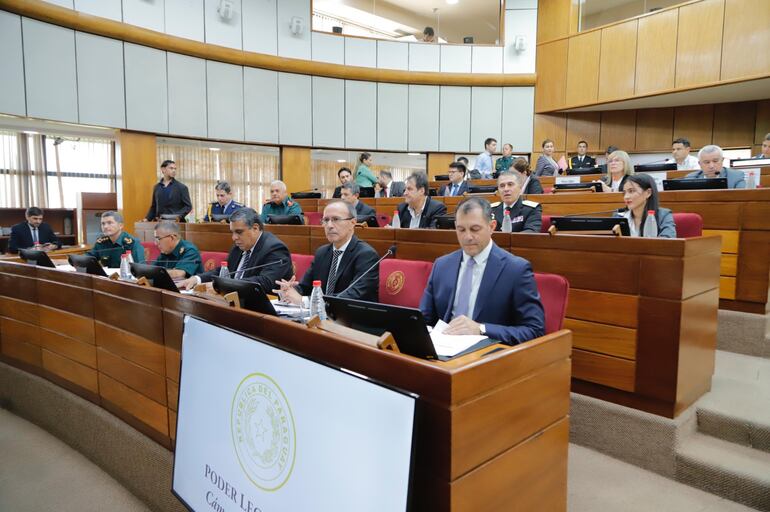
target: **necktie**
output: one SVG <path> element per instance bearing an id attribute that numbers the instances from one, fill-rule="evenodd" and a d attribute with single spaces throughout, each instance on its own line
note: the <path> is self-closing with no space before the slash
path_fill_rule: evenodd
<path id="1" fill-rule="evenodd" d="M 33 228 L 32 231 L 33 238 L 33 242 L 34 244 L 38 244 L 39 242 L 38 230 L 37 228 Z"/>
<path id="2" fill-rule="evenodd" d="M 385 196 L 386 198 L 389 197 L 389 186 L 387 187 L 385 187 Z"/>
<path id="3" fill-rule="evenodd" d="M 451 196 L 456 196 L 457 194 L 457 188 L 458 188 L 456 184 L 453 184 L 451 190 Z"/>
<path id="4" fill-rule="evenodd" d="M 235 278 L 239 280 L 242 279 L 244 272 L 242 269 L 245 268 L 250 257 L 251 250 L 244 252 L 238 266 L 236 271 Z"/>
<path id="5" fill-rule="evenodd" d="M 336 283 L 337 277 L 337 270 L 339 259 L 344 251 L 338 250 L 334 250 L 330 269 L 326 287 L 326 294 L 331 295 L 334 291 L 334 287 Z"/>
<path id="6" fill-rule="evenodd" d="M 473 271 L 476 263 L 473 257 L 470 257 L 467 262 L 459 284 L 459 292 L 457 297 L 457 301 L 455 305 L 455 318 L 463 315 L 467 315 L 469 310 L 469 304 L 472 286 Z"/>

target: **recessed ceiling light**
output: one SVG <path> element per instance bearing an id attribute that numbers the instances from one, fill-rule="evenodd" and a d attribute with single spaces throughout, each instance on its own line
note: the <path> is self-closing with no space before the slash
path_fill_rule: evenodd
<path id="1" fill-rule="evenodd" d="M 340 163 L 344 163 L 347 161 L 343 159 L 338 159 L 337 162 Z"/>
<path id="2" fill-rule="evenodd" d="M 220 151 L 220 148 L 218 148 L 210 147 L 209 150 L 212 151 Z"/>
<path id="3" fill-rule="evenodd" d="M 454 5 L 458 3 L 460 1 L 458 0 L 446 0 L 446 3 L 450 5 Z"/>
<path id="4" fill-rule="evenodd" d="M 410 156 L 421 156 L 421 154 L 420 153 L 416 153 L 410 152 L 411 153 L 406 153 Z"/>

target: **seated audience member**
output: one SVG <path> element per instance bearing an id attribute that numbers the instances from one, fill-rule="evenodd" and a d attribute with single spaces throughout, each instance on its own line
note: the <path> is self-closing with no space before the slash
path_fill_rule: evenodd
<path id="1" fill-rule="evenodd" d="M 213 221 L 213 215 L 229 215 L 238 209 L 244 206 L 234 201 L 229 183 L 225 181 L 218 181 L 215 187 L 216 201 L 209 204 L 206 214 L 204 218 L 204 222 Z"/>
<path id="2" fill-rule="evenodd" d="M 686 138 L 677 138 L 672 143 L 672 155 L 677 166 L 677 170 L 693 170 L 699 168 L 698 159 L 690 154 L 691 148 L 691 142 Z"/>
<path id="3" fill-rule="evenodd" d="M 263 205 L 262 214 L 262 219 L 265 220 L 267 215 L 304 215 L 299 204 L 292 200 L 288 193 L 285 183 L 279 180 L 271 182 L 270 189 L 270 199 Z"/>
<path id="4" fill-rule="evenodd" d="M 172 221 L 161 221 L 156 225 L 154 233 L 155 242 L 158 247 L 160 254 L 153 264 L 167 269 L 168 274 L 174 279 L 182 279 L 204 272 L 201 255 L 197 247 L 192 242 L 181 239 L 179 225 Z"/>
<path id="5" fill-rule="evenodd" d="M 465 179 L 466 172 L 467 170 L 465 165 L 459 161 L 450 163 L 448 171 L 449 183 L 441 187 L 438 196 L 461 196 L 468 191 L 468 185 Z"/>
<path id="6" fill-rule="evenodd" d="M 31 207 L 26 210 L 25 215 L 26 221 L 15 225 L 11 229 L 8 250 L 11 253 L 16 253 L 21 249 L 26 249 L 38 246 L 42 250 L 51 250 L 61 248 L 61 243 L 51 227 L 47 223 L 43 222 L 44 215 L 43 210 L 37 207 Z"/>
<path id="7" fill-rule="evenodd" d="M 122 215 L 114 211 L 106 211 L 101 216 L 101 227 L 103 235 L 97 239 L 92 249 L 86 252 L 87 255 L 93 256 L 106 268 L 120 268 L 121 255 L 129 251 L 135 263 L 144 263 L 144 250 L 138 238 L 124 231 L 124 220 Z"/>
<path id="8" fill-rule="evenodd" d="M 377 182 L 375 185 L 375 197 L 379 198 L 390 197 L 403 197 L 405 186 L 404 182 L 397 181 L 393 181 L 391 171 L 381 170 L 379 173 L 379 177 Z"/>
<path id="9" fill-rule="evenodd" d="M 253 208 L 244 207 L 231 214 L 229 226 L 234 244 L 229 253 L 227 263 L 229 278 L 253 282 L 268 294 L 273 287 L 273 283 L 277 280 L 291 278 L 293 273 L 291 257 L 288 249 L 285 244 L 272 233 L 264 231 L 264 225 L 262 219 Z M 192 289 L 198 284 L 210 282 L 219 274 L 221 268 L 218 267 L 207 272 L 192 276 L 179 284 L 179 288 Z M 267 265 L 260 268 L 253 268 L 261 265 Z"/>
<path id="10" fill-rule="evenodd" d="M 469 169 L 469 162 L 468 158 L 464 157 L 465 156 L 461 156 L 456 159 L 457 162 L 463 163 L 464 166 L 465 164 L 466 170 Z"/>
<path id="11" fill-rule="evenodd" d="M 341 189 L 342 185 L 351 181 L 352 177 L 352 173 L 350 169 L 346 167 L 343 167 L 338 170 L 337 174 L 341 185 L 336 187 L 333 193 L 332 198 L 341 198 Z"/>
<path id="12" fill-rule="evenodd" d="M 770 133 L 766 134 L 762 143 L 760 155 L 759 153 L 755 158 L 760 159 L 765 159 L 770 158 Z"/>
<path id="13" fill-rule="evenodd" d="M 354 235 L 355 225 L 355 210 L 351 205 L 342 201 L 333 201 L 324 208 L 322 223 L 326 237 L 329 243 L 320 247 L 316 252 L 313 261 L 300 282 L 284 279 L 275 281 L 280 287 L 274 291 L 282 296 L 284 301 L 294 304 L 308 306 L 313 281 L 319 280 L 325 295 L 376 302 L 378 298 L 379 278 L 379 270 L 376 266 L 351 287 L 350 285 L 377 262 L 379 256 L 372 247 Z"/>
<path id="14" fill-rule="evenodd" d="M 727 178 L 728 189 L 746 188 L 745 178 L 743 172 L 736 170 L 728 169 L 723 166 L 724 157 L 721 147 L 714 145 L 707 145 L 702 148 L 698 154 L 700 169 L 687 175 L 686 178 Z"/>
<path id="15" fill-rule="evenodd" d="M 572 157 L 570 160 L 570 169 L 592 168 L 596 166 L 596 162 L 594 158 L 587 154 L 588 145 L 586 141 L 579 141 L 577 147 L 577 155 Z"/>
<path id="16" fill-rule="evenodd" d="M 485 150 L 477 156 L 475 163 L 475 170 L 480 173 L 479 179 L 491 179 L 493 171 L 492 156 L 496 150 L 497 146 L 497 141 L 493 138 L 487 138 L 484 143 Z"/>
<path id="17" fill-rule="evenodd" d="M 360 187 L 354 181 L 341 186 L 341 199 L 354 207 L 357 216 L 362 216 L 375 215 L 376 213 L 372 207 L 360 201 L 359 197 L 360 191 Z"/>
<path id="18" fill-rule="evenodd" d="M 634 167 L 628 154 L 625 151 L 617 150 L 608 156 L 608 175 L 600 180 L 603 192 L 622 192 L 626 181 L 629 176 L 634 174 Z"/>
<path id="19" fill-rule="evenodd" d="M 496 230 L 500 232 L 506 214 L 511 218 L 512 226 L 512 232 L 527 232 L 540 233 L 542 221 L 542 206 L 536 202 L 522 199 L 521 194 L 522 186 L 526 179 L 522 174 L 508 171 L 501 173 L 498 177 L 498 194 L 503 201 L 491 204 L 493 217 L 497 222 Z"/>
<path id="20" fill-rule="evenodd" d="M 405 202 L 399 204 L 397 211 L 400 218 L 400 222 L 401 228 L 435 228 L 437 222 L 436 217 L 445 215 L 446 211 L 446 206 L 442 203 L 436 200 L 432 200 L 429 196 L 427 175 L 423 172 L 415 172 L 410 175 L 406 182 L 406 188 L 404 194 Z"/>
<path id="21" fill-rule="evenodd" d="M 502 156 L 495 161 L 495 178 L 502 172 L 508 171 L 512 165 L 514 161 L 512 154 L 513 149 L 511 144 L 505 143 L 503 146 L 503 151 Z"/>
<path id="22" fill-rule="evenodd" d="M 646 174 L 641 173 L 629 176 L 624 185 L 624 200 L 626 207 L 619 210 L 612 215 L 616 217 L 626 217 L 629 221 L 631 236 L 638 237 L 643 236 L 644 226 L 648 216 L 648 211 L 654 211 L 658 229 L 657 237 L 664 238 L 676 238 L 676 229 L 672 211 L 659 206 L 657 191 L 657 186 L 653 178 Z"/>
<path id="23" fill-rule="evenodd" d="M 539 156 L 536 164 L 535 175 L 538 176 L 555 176 L 559 174 L 559 168 L 557 163 L 553 157 L 555 149 L 554 142 L 549 139 L 545 139 L 542 144 L 543 154 Z"/>
<path id="24" fill-rule="evenodd" d="M 526 184 L 522 193 L 523 195 L 534 194 L 543 194 L 543 188 L 539 179 L 532 174 L 532 171 L 528 161 L 524 158 L 520 157 L 514 161 L 511 171 L 521 174 L 526 180 Z"/>
<path id="25" fill-rule="evenodd" d="M 605 155 L 605 163 L 597 166 L 602 174 L 606 174 L 608 171 L 608 166 L 607 161 L 609 160 L 609 156 L 616 151 L 620 150 L 618 147 L 611 145 L 607 149 Z"/>
<path id="26" fill-rule="evenodd" d="M 428 324 L 433 325 L 439 320 L 447 322 L 450 326 L 443 332 L 458 335 L 484 335 L 492 339 L 512 345 L 534 339 L 544 334 L 544 312 L 530 263 L 498 247 L 491 239 L 496 222 L 492 217 L 490 205 L 484 198 L 469 197 L 458 205 L 455 220 L 456 231 L 460 250 L 438 258 L 435 262 L 420 304 L 420 308 Z"/>

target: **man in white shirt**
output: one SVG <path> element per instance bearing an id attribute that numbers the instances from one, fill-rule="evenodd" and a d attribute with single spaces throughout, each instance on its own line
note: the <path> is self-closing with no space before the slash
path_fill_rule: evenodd
<path id="1" fill-rule="evenodd" d="M 481 179 L 491 179 L 493 171 L 492 156 L 496 150 L 497 142 L 495 138 L 487 138 L 484 144 L 486 150 L 478 155 L 475 164 L 475 168 L 481 175 Z"/>
<path id="2" fill-rule="evenodd" d="M 443 216 L 446 212 L 446 206 L 441 202 L 433 200 L 429 197 L 428 179 L 426 173 L 418 171 L 409 176 L 406 181 L 406 188 L 404 194 L 405 202 L 398 205 L 397 210 L 400 220 L 400 226 L 403 228 L 409 228 L 413 229 L 418 228 L 436 228 L 438 216 Z"/>
<path id="3" fill-rule="evenodd" d="M 672 142 L 672 155 L 677 165 L 677 170 L 695 170 L 700 168 L 698 159 L 690 154 L 691 148 L 691 142 L 686 138 L 678 138 Z"/>

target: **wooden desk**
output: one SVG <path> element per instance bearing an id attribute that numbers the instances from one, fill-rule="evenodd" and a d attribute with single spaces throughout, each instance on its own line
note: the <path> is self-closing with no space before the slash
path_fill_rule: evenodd
<path id="1" fill-rule="evenodd" d="M 100 405 L 166 447 L 172 448 L 175 433 L 183 315 L 190 314 L 221 326 L 266 341 L 305 356 L 366 375 L 420 395 L 415 464 L 415 510 L 487 511 L 506 510 L 566 510 L 566 492 L 571 332 L 565 330 L 479 358 L 476 354 L 444 364 L 378 350 L 291 322 L 225 306 L 209 301 L 108 279 L 0 261 L 0 360 L 42 376 Z"/>

